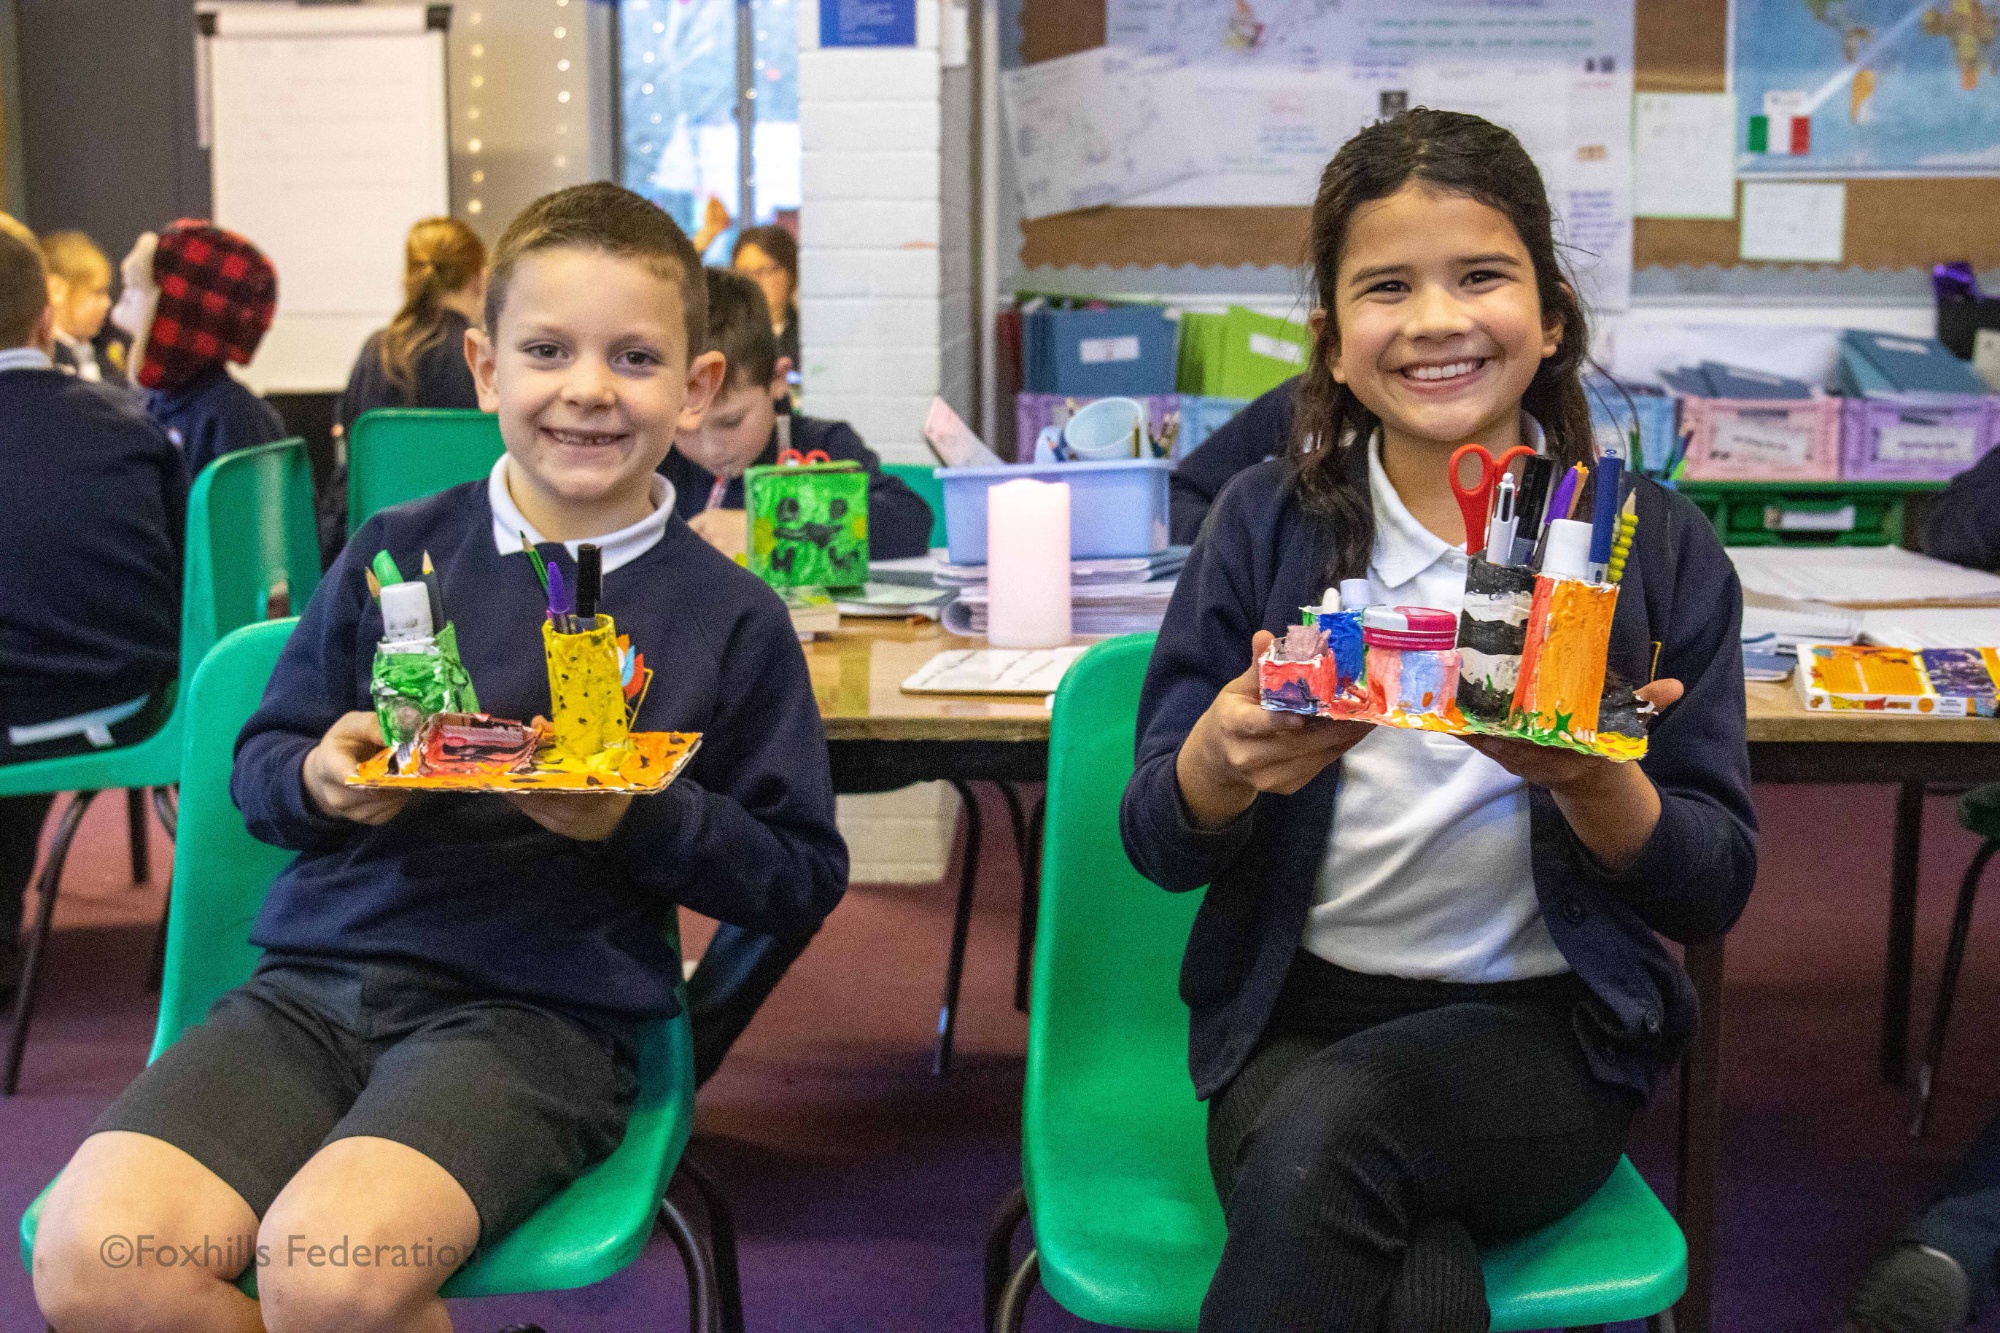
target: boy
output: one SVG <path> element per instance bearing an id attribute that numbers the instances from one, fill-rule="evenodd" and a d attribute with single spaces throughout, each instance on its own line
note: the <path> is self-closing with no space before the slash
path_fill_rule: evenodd
<path id="1" fill-rule="evenodd" d="M 168 710 L 178 648 L 180 563 L 186 484 L 180 457 L 160 431 L 128 402 L 52 367 L 53 323 L 45 265 L 31 232 L 0 214 L 0 469 L 8 479 L 0 494 L 0 671 L 0 765 L 136 742 L 156 729 Z M 37 858 L 37 837 L 53 797 L 0 797 L 0 1005 L 16 990 L 22 899 Z"/>
<path id="2" fill-rule="evenodd" d="M 110 319 L 135 339 L 130 355 L 134 382 L 147 391 L 146 409 L 183 450 L 191 479 L 219 455 L 283 439 L 287 432 L 276 410 L 230 374 L 226 362 L 249 363 L 275 315 L 277 279 L 269 260 L 246 238 L 208 223 L 182 219 L 158 234 L 142 233 L 121 266 L 124 288 Z"/>
<path id="3" fill-rule="evenodd" d="M 673 514 L 670 488 L 654 472 L 678 429 L 694 429 L 721 379 L 721 356 L 700 353 L 704 298 L 697 260 L 682 232 L 653 204 L 605 182 L 545 195 L 511 223 L 498 243 L 483 328 L 466 336 L 482 407 L 497 414 L 506 450 L 489 477 L 378 514 L 354 537 L 314 596 L 238 746 L 232 793 L 256 835 L 302 853 L 273 886 L 250 938 L 268 951 L 258 973 L 146 1071 L 99 1120 L 48 1202 L 34 1259 L 37 1299 L 60 1333 L 129 1326 L 126 1312 L 145 1309 L 158 1328 L 222 1330 L 448 1330 L 438 1287 L 476 1246 L 489 1246 L 618 1144 L 635 1090 L 635 1025 L 675 1012 L 679 962 L 665 935 L 677 904 L 778 936 L 810 935 L 841 893 L 846 872 L 816 705 L 789 618 L 776 594 L 701 542 Z M 581 541 L 602 549 L 602 606 L 656 672 L 635 728 L 703 732 L 702 749 L 670 789 L 651 797 L 389 793 L 348 788 L 342 780 L 383 744 L 368 696 L 371 655 L 383 628 L 364 570 L 380 549 L 411 570 L 430 552 L 466 666 L 487 709 L 520 719 L 551 711 L 540 631 L 546 607 L 522 537 L 569 576 Z M 97 1246 L 112 1233 L 174 1239 L 194 1251 L 191 1266 L 106 1268 Z M 341 1244 L 408 1265 L 314 1266 L 309 1247 Z M 257 1237 L 261 1309 L 232 1285 Z"/>
<path id="4" fill-rule="evenodd" d="M 79 231 L 59 231 L 43 238 L 42 245 L 49 271 L 49 299 L 54 312 L 54 364 L 88 382 L 111 382 L 123 388 L 127 383 L 118 368 L 101 363 L 93 344 L 102 331 L 111 305 L 110 290 L 111 269 L 107 258 L 88 236 Z"/>
<path id="5" fill-rule="evenodd" d="M 790 362 L 779 355 L 765 296 L 755 282 L 735 271 L 710 269 L 705 272 L 708 306 L 706 345 L 726 358 L 726 384 L 697 427 L 682 430 L 660 471 L 674 484 L 677 513 L 703 538 L 727 555 L 743 554 L 748 540 L 741 475 L 749 466 L 774 464 L 781 449 L 824 452 L 832 461 L 856 461 L 869 472 L 868 519 L 870 558 L 891 559 L 924 554 L 933 522 L 929 505 L 900 480 L 882 472 L 880 461 L 848 424 L 779 412 L 775 401 L 786 396 Z"/>

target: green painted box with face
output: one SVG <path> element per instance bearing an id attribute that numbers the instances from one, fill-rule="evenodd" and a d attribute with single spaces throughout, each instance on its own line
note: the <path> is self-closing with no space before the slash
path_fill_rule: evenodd
<path id="1" fill-rule="evenodd" d="M 866 583 L 869 560 L 867 501 L 869 474 L 856 462 L 834 462 L 751 467 L 743 474 L 749 527 L 748 568 L 774 587 L 850 587 Z"/>

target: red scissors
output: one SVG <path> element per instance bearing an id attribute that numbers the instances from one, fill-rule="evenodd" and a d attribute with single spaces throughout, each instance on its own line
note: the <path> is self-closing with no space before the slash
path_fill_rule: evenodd
<path id="1" fill-rule="evenodd" d="M 787 449 L 778 453 L 776 462 L 780 465 L 799 465 L 824 464 L 832 461 L 824 450 L 815 449 L 803 454 L 793 449 Z"/>
<path id="2" fill-rule="evenodd" d="M 1449 464 L 1449 483 L 1463 514 L 1468 555 L 1479 555 L 1485 548 L 1493 491 L 1516 457 L 1529 458 L 1536 455 L 1531 447 L 1517 445 L 1507 450 L 1496 460 L 1483 445 L 1473 443 L 1462 446 L 1452 454 Z M 1469 456 L 1476 461 L 1477 471 L 1474 483 L 1469 488 L 1461 481 L 1461 462 Z"/>

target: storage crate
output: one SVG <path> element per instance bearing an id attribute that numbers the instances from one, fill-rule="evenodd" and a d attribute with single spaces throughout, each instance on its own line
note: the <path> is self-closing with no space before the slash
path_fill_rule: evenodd
<path id="1" fill-rule="evenodd" d="M 1995 399 L 1985 396 L 1956 396 L 1923 403 L 1872 398 L 1843 400 L 1841 475 L 1847 478 L 1885 480 L 1947 480 L 1973 465 L 2000 440 L 2000 418 Z"/>
<path id="2" fill-rule="evenodd" d="M 942 484 L 949 561 L 955 565 L 981 565 L 987 562 L 987 489 L 996 484 L 1024 478 L 1070 484 L 1071 559 L 1133 558 L 1155 554 L 1168 546 L 1170 461 L 1150 459 L 936 469 L 934 474 Z"/>
<path id="3" fill-rule="evenodd" d="M 1828 546 L 1884 546 L 1903 542 L 1912 500 L 1942 489 L 1942 483 L 1913 481 L 1763 483 L 1682 481 L 1676 488 L 1708 516 L 1725 546 L 1817 545 Z"/>
<path id="4" fill-rule="evenodd" d="M 1708 399 L 1689 396 L 1682 399 L 1682 427 L 1690 433 L 1685 466 L 1686 477 L 1707 480 L 1833 480 L 1839 478 L 1842 399 L 1823 397 L 1801 400 Z"/>

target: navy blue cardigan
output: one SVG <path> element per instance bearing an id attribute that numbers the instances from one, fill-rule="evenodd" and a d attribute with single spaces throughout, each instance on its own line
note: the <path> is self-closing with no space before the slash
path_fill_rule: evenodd
<path id="1" fill-rule="evenodd" d="M 1649 482 L 1637 490 L 1639 522 L 1613 625 L 1610 666 L 1628 680 L 1645 681 L 1659 640 L 1658 676 L 1681 679 L 1687 694 L 1655 724 L 1643 767 L 1661 793 L 1661 820 L 1635 862 L 1620 874 L 1603 871 L 1579 842 L 1545 790 L 1530 787 L 1532 870 L 1547 925 L 1565 960 L 1601 1001 L 1578 1026 L 1595 1076 L 1646 1096 L 1696 1027 L 1697 1005 L 1689 978 L 1654 933 L 1684 942 L 1723 932 L 1742 911 L 1755 874 L 1755 826 L 1750 794 L 1739 636 L 1740 590 L 1732 567 L 1706 519 L 1687 500 Z M 1244 470 L 1222 493 L 1179 581 L 1151 661 L 1141 699 L 1135 770 L 1120 811 L 1125 849 L 1140 872 L 1173 892 L 1209 886 L 1185 952 L 1179 988 L 1191 1010 L 1190 1065 L 1199 1096 L 1211 1097 L 1235 1077 L 1263 1032 L 1301 940 L 1329 836 L 1341 769 L 1336 762 L 1292 796 L 1263 794 L 1228 827 L 1206 832 L 1192 825 L 1179 793 L 1174 760 L 1185 737 L 1222 687 L 1244 670 L 1255 630 L 1280 631 L 1323 592 L 1329 545 L 1324 528 L 1298 506 L 1285 459 Z"/>

